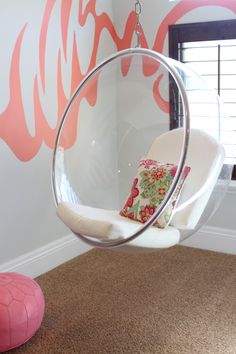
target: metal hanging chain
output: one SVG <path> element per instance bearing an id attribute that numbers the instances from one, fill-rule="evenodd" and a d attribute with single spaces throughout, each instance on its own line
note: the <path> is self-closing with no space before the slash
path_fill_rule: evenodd
<path id="1" fill-rule="evenodd" d="M 142 10 L 142 9 L 141 5 L 140 0 L 136 0 L 135 5 L 135 12 L 137 19 L 137 21 L 135 27 L 135 32 L 137 39 L 137 43 L 135 47 L 137 48 L 141 46 L 140 39 L 142 31 L 142 25 L 141 25 L 139 17 L 140 17 Z"/>

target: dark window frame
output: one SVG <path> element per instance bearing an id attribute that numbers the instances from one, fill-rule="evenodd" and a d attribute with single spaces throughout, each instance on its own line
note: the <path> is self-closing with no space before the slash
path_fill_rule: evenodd
<path id="1" fill-rule="evenodd" d="M 174 59 L 178 61 L 178 46 L 185 42 L 205 41 L 216 40 L 236 39 L 236 20 L 224 20 L 222 21 L 217 21 L 203 22 L 182 24 L 172 25 L 169 26 L 169 56 Z M 177 122 L 173 120 L 174 115 L 172 106 L 170 103 L 170 128 L 176 127 Z M 232 179 L 236 180 L 236 166 L 235 164 L 233 171 Z"/>

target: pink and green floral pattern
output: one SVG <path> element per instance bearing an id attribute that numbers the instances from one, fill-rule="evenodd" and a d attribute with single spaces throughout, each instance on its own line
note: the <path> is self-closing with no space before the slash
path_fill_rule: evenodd
<path id="1" fill-rule="evenodd" d="M 177 169 L 176 165 L 169 163 L 165 164 L 149 159 L 142 159 L 140 162 L 137 174 L 133 182 L 130 194 L 119 215 L 144 223 L 153 215 L 157 207 L 161 204 L 173 181 Z M 169 223 L 173 214 L 174 208 L 178 199 L 185 180 L 190 170 L 190 167 L 185 167 L 175 192 L 171 199 L 155 223 L 153 225 L 162 228 L 166 227 Z"/>

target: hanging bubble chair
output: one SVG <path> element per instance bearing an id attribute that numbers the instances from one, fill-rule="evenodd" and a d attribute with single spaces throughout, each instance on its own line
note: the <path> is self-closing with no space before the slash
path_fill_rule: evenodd
<path id="1" fill-rule="evenodd" d="M 115 53 L 92 70 L 79 85 L 67 106 L 57 133 L 53 156 L 52 177 L 53 191 L 59 218 L 70 228 L 73 233 L 85 242 L 93 246 L 105 248 L 122 247 L 145 250 L 158 250 L 175 245 L 191 235 L 204 225 L 215 211 L 223 198 L 231 177 L 232 166 L 225 164 L 225 154 L 221 139 L 221 118 L 224 114 L 222 105 L 217 95 L 207 87 L 202 78 L 181 63 L 148 49 L 132 48 Z"/>

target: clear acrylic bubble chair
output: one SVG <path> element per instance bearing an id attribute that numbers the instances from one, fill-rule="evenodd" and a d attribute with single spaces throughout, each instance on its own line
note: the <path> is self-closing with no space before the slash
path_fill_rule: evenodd
<path id="1" fill-rule="evenodd" d="M 160 250 L 177 244 L 197 231 L 214 213 L 223 197 L 231 177 L 232 166 L 225 163 L 225 154 L 221 139 L 221 120 L 224 115 L 222 105 L 217 95 L 207 87 L 202 78 L 181 63 L 148 49 L 132 48 L 115 53 L 92 70 L 79 85 L 72 97 L 64 113 L 57 133 L 53 158 L 52 174 L 53 190 L 58 216 L 71 231 L 86 243 L 98 247 L 109 248 L 114 247 L 147 250 Z"/>

